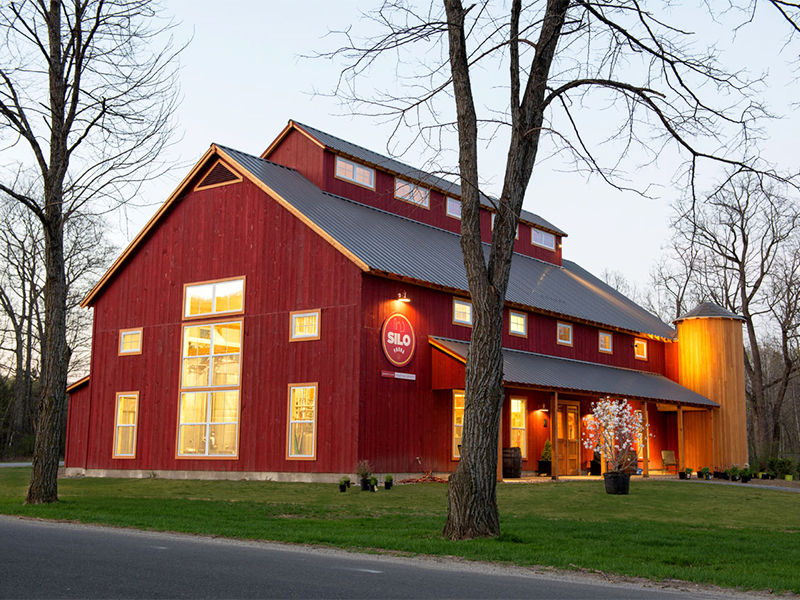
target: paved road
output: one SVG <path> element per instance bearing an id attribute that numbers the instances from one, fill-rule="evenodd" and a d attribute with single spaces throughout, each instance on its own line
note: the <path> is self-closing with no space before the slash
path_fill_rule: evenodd
<path id="1" fill-rule="evenodd" d="M 614 585 L 578 577 L 535 574 L 528 570 L 456 561 L 375 556 L 256 542 L 246 542 L 173 534 L 166 534 L 30 520 L 0 516 L 0 598 L 437 598 L 625 598 L 674 600 L 694 597 L 711 598 L 732 597 L 698 592 L 691 593 L 632 585 Z"/>

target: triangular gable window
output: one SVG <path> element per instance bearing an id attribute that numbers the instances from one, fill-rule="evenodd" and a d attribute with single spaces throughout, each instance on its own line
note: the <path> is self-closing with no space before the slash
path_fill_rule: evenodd
<path id="1" fill-rule="evenodd" d="M 214 187 L 241 182 L 242 178 L 228 168 L 225 164 L 218 160 L 211 169 L 202 181 L 196 186 L 195 190 L 208 189 Z"/>

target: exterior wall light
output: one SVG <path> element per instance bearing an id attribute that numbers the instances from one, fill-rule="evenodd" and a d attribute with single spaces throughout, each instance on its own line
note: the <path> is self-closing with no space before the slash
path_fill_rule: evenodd
<path id="1" fill-rule="evenodd" d="M 401 290 L 398 294 L 397 299 L 399 302 L 408 303 L 411 301 L 408 297 L 405 290 Z"/>

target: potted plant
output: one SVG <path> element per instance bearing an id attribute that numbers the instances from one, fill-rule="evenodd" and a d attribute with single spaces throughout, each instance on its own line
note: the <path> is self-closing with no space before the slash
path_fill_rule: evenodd
<path id="1" fill-rule="evenodd" d="M 751 470 L 747 467 L 746 467 L 741 470 L 740 471 L 740 479 L 742 483 L 747 483 L 750 481 L 752 474 Z"/>
<path id="2" fill-rule="evenodd" d="M 361 487 L 361 491 L 369 491 L 370 489 L 369 484 L 370 478 L 372 475 L 370 462 L 366 460 L 360 460 L 357 465 L 357 475 L 359 479 Z"/>
<path id="3" fill-rule="evenodd" d="M 793 467 L 791 459 L 787 458 L 782 458 L 777 461 L 777 467 L 776 471 L 779 478 L 781 477 L 788 481 L 793 481 Z"/>
<path id="4" fill-rule="evenodd" d="M 544 444 L 540 459 L 538 462 L 538 471 L 539 475 L 551 475 L 552 471 L 552 445 L 549 439 L 547 439 Z"/>
<path id="5" fill-rule="evenodd" d="M 709 467 L 704 467 L 700 470 L 700 474 L 703 480 L 710 480 L 711 476 L 711 473 Z"/>
<path id="6" fill-rule="evenodd" d="M 385 490 L 389 490 L 392 488 L 393 484 L 393 475 L 389 474 L 385 476 L 384 482 L 384 486 Z"/>
<path id="7" fill-rule="evenodd" d="M 375 493 L 376 489 L 377 483 L 377 478 L 373 476 L 369 478 L 369 490 Z"/>
<path id="8" fill-rule="evenodd" d="M 347 476 L 345 476 L 340 479 L 339 484 L 339 491 L 343 493 L 347 491 L 347 487 L 348 489 L 350 482 L 350 478 Z"/>
<path id="9" fill-rule="evenodd" d="M 678 475 L 683 475 L 683 476 L 679 478 L 684 479 L 691 479 L 691 475 L 693 471 L 693 469 L 688 467 L 684 469 L 684 473 Z"/>
<path id="10" fill-rule="evenodd" d="M 637 455 L 634 449 L 635 440 L 643 436 L 644 428 L 641 417 L 625 400 L 614 400 L 606 398 L 592 404 L 592 414 L 584 430 L 583 443 L 586 448 L 602 454 L 609 464 L 609 470 L 604 475 L 605 487 L 607 494 L 629 494 L 630 469 L 636 467 Z"/>

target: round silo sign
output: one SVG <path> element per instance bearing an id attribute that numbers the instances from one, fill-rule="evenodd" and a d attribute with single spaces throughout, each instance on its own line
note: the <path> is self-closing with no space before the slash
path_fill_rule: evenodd
<path id="1" fill-rule="evenodd" d="M 387 359 L 392 364 L 397 367 L 402 367 L 408 364 L 412 360 L 415 350 L 416 341 L 413 328 L 408 318 L 399 313 L 394 313 L 386 319 L 383 325 L 381 334 L 383 351 Z"/>

